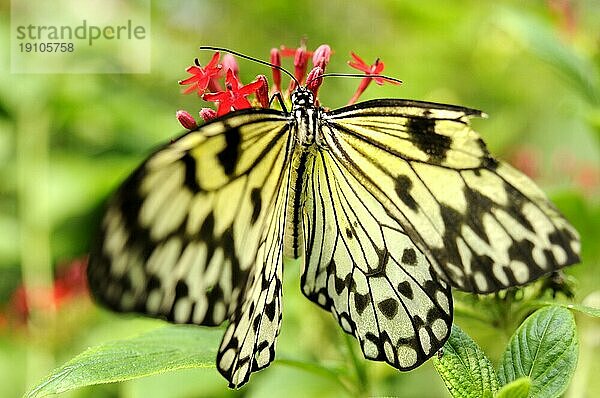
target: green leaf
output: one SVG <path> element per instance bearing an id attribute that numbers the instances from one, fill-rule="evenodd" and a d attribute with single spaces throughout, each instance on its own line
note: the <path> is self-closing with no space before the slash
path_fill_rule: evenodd
<path id="1" fill-rule="evenodd" d="M 526 319 L 511 338 L 502 359 L 498 374 L 500 383 L 505 384 L 524 376 L 531 377 L 531 385 L 530 396 L 548 398 L 560 396 L 566 389 L 575 369 L 578 356 L 578 344 L 574 319 L 570 311 L 560 306 L 548 306 L 538 310 Z"/>
<path id="2" fill-rule="evenodd" d="M 532 303 L 533 305 L 548 306 L 559 306 L 568 309 L 573 310 L 595 317 L 600 317 L 600 309 L 588 306 L 581 304 L 572 304 L 558 303 L 550 301 L 533 301 Z"/>
<path id="3" fill-rule="evenodd" d="M 531 386 L 531 379 L 528 377 L 521 377 L 502 387 L 494 397 L 495 398 L 528 398 Z"/>
<path id="4" fill-rule="evenodd" d="M 498 383 L 494 368 L 489 360 L 473 340 L 463 331 L 458 326 L 453 325 L 450 337 L 444 346 L 442 358 L 434 357 L 433 362 L 436 369 L 440 375 L 451 394 L 455 398 L 471 398 L 492 397 L 498 388 Z"/>
<path id="5" fill-rule="evenodd" d="M 215 367 L 216 352 L 223 333 L 222 329 L 211 329 L 188 325 L 173 325 L 148 332 L 132 338 L 107 343 L 88 349 L 54 371 L 24 396 L 28 398 L 39 397 L 63 392 L 84 386 L 128 380 L 179 369 Z"/>

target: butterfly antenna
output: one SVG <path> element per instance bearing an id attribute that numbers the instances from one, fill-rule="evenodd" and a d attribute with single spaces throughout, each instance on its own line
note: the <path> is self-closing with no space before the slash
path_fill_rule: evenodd
<path id="1" fill-rule="evenodd" d="M 404 83 L 402 80 L 395 78 L 383 75 L 369 74 L 358 74 L 336 73 L 325 73 L 314 77 L 308 81 L 307 81 L 306 85 L 315 80 L 326 77 L 340 77 L 357 78 L 374 77 L 372 78 L 378 77 L 390 81 L 400 84 Z"/>
<path id="2" fill-rule="evenodd" d="M 291 78 L 295 82 L 298 87 L 300 84 L 293 74 L 292 74 L 285 69 L 280 66 L 270 63 L 254 57 L 243 54 L 239 52 L 222 47 L 208 46 L 200 46 L 199 49 L 202 50 L 207 50 L 225 52 L 239 57 L 248 60 L 261 64 L 265 65 L 283 72 Z"/>

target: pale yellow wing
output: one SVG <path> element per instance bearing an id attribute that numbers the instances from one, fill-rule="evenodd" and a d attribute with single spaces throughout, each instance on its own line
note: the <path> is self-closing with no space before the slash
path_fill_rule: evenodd
<path id="1" fill-rule="evenodd" d="M 319 151 L 307 163 L 307 184 L 305 190 L 305 216 L 303 221 L 306 258 L 301 283 L 303 293 L 311 300 L 332 313 L 344 331 L 358 338 L 365 359 L 384 361 L 401 370 L 407 370 L 417 367 L 439 350 L 450 335 L 452 320 L 452 297 L 448 283 L 438 278 L 428 259 L 412 241 L 410 237 L 379 200 L 328 151 Z"/>
<path id="2" fill-rule="evenodd" d="M 391 217 L 399 223 L 416 246 L 426 255 L 440 278 L 461 290 L 486 293 L 529 282 L 543 275 L 579 261 L 579 235 L 532 181 L 508 165 L 492 158 L 480 136 L 467 125 L 469 117 L 482 115 L 480 111 L 447 105 L 405 100 L 375 100 L 329 112 L 323 118 L 321 133 L 331 155 L 381 203 Z"/>
<path id="3" fill-rule="evenodd" d="M 104 304 L 118 311 L 135 311 L 181 323 L 204 325 L 217 325 L 229 319 L 229 325 L 218 353 L 217 366 L 233 387 L 245 384 L 252 371 L 265 367 L 273 360 L 275 340 L 279 330 L 281 314 L 281 271 L 286 198 L 289 181 L 291 141 L 287 119 L 282 113 L 268 110 L 246 110 L 229 114 L 181 137 L 155 152 L 125 181 L 110 201 L 102 222 L 101 230 L 90 256 L 88 271 L 89 284 L 94 296 Z"/>

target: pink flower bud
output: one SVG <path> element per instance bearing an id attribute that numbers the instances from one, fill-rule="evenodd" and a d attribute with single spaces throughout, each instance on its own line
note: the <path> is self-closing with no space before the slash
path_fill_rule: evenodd
<path id="1" fill-rule="evenodd" d="M 183 110 L 178 110 L 176 113 L 176 117 L 183 127 L 189 130 L 192 130 L 198 127 L 196 122 L 194 118 L 187 112 Z"/>
<path id="2" fill-rule="evenodd" d="M 313 54 L 313 65 L 321 67 L 324 71 L 330 60 L 331 54 L 332 52 L 330 46 L 326 44 L 323 44 L 316 49 Z"/>
<path id="3" fill-rule="evenodd" d="M 315 66 L 309 73 L 307 77 L 307 87 L 313 94 L 316 100 L 318 90 L 322 84 L 323 80 L 320 76 L 325 72 L 320 66 Z"/>
<path id="4" fill-rule="evenodd" d="M 301 46 L 301 47 L 297 48 L 295 53 L 294 62 L 294 75 L 298 81 L 298 82 L 302 83 L 305 77 L 308 64 L 308 60 L 310 56 L 305 47 Z M 293 86 L 291 89 L 293 90 Z"/>
<path id="5" fill-rule="evenodd" d="M 225 72 L 229 69 L 233 72 L 234 76 L 238 77 L 239 79 L 239 66 L 234 56 L 230 54 L 225 54 L 222 59 L 221 63 Z"/>
<path id="6" fill-rule="evenodd" d="M 267 78 L 263 75 L 259 75 L 255 78 L 263 84 L 257 88 L 256 93 L 256 97 L 260 104 L 262 108 L 268 108 L 269 106 L 269 94 L 268 83 Z"/>
<path id="7" fill-rule="evenodd" d="M 216 118 L 217 117 L 217 113 L 214 109 L 208 108 L 202 108 L 199 113 L 201 118 L 206 122 Z"/>
<path id="8" fill-rule="evenodd" d="M 275 92 L 281 92 L 281 70 L 274 68 L 272 68 L 272 72 Z M 271 48 L 270 59 L 271 64 L 278 66 L 281 66 L 281 56 L 279 50 L 276 48 Z"/>

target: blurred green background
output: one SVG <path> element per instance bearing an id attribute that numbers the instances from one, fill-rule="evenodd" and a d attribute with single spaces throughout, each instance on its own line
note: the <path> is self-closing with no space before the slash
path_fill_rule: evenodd
<path id="1" fill-rule="evenodd" d="M 303 36 L 310 50 L 325 42 L 335 51 L 328 71 L 351 72 L 346 63 L 352 50 L 370 62 L 379 56 L 386 64 L 385 74 L 404 80 L 403 86 L 370 86 L 363 98 L 398 97 L 451 103 L 482 109 L 491 117 L 473 122 L 493 153 L 525 171 L 537 181 L 582 235 L 583 261 L 566 272 L 575 280 L 575 301 L 600 307 L 600 3 L 596 0 L 479 1 L 310 1 L 294 3 L 279 1 L 152 1 L 152 72 L 148 74 L 11 74 L 8 59 L 10 12 L 8 2 L 0 3 L 0 35 L 4 55 L 0 71 L 0 397 L 17 397 L 60 364 L 87 347 L 159 326 L 161 322 L 111 314 L 94 306 L 80 289 L 79 265 L 86 254 L 103 202 L 111 190 L 157 145 L 183 132 L 174 112 L 183 108 L 195 115 L 203 105 L 196 95 L 183 96 L 176 81 L 188 76 L 184 69 L 197 57 L 206 63 L 212 54 L 197 52 L 198 45 L 221 45 L 267 60 L 272 46 L 296 47 Z M 284 391 L 288 397 L 341 396 L 340 387 L 322 376 L 275 362 L 266 370 L 255 374 L 246 388 L 231 392 L 215 369 L 181 371 L 118 384 L 91 387 L 63 395 L 69 397 L 151 397 L 272 396 Z M 344 365 L 346 347 L 339 328 L 330 316 L 300 296 L 298 264 L 286 267 L 284 318 L 277 357 Z M 386 365 L 364 361 L 374 396 L 443 397 L 449 395 L 430 363 L 408 373 L 400 373 Z M 566 397 L 594 397 L 600 389 L 600 322 L 577 315 L 580 343 L 579 366 Z M 496 361 L 509 335 L 488 324 L 461 318 L 460 313 L 455 320 Z M 357 87 L 358 80 L 328 79 L 320 90 L 321 103 L 332 108 L 343 106 Z M 242 82 L 248 83 L 259 73 L 269 74 L 263 66 L 240 61 Z M 29 286 L 31 297 L 28 312 L 24 307 L 23 286 Z M 132 13 L 147 11 L 132 1 Z M 47 291 L 54 292 L 49 303 Z"/>

